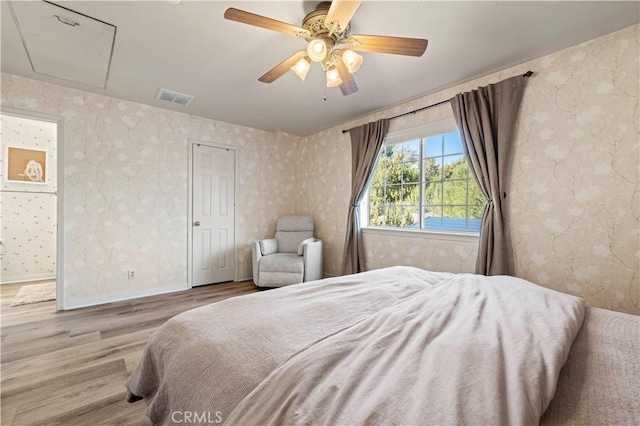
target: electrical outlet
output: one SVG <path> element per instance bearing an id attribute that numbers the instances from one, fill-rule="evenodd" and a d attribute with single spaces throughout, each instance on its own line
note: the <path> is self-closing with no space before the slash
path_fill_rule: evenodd
<path id="1" fill-rule="evenodd" d="M 131 269 L 129 270 L 128 271 L 128 279 L 135 279 L 136 277 L 136 271 Z"/>

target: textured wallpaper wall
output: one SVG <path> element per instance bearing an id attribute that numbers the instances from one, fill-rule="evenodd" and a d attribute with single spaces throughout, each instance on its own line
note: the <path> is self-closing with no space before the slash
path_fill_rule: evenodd
<path id="1" fill-rule="evenodd" d="M 237 197 L 239 277 L 251 276 L 250 242 L 273 234 L 276 216 L 293 212 L 313 214 L 317 236 L 325 242 L 325 273 L 335 276 L 340 270 L 349 193 L 351 159 L 349 138 L 339 130 L 445 100 L 456 94 L 530 70 L 537 72 L 528 82 L 516 134 L 509 210 L 515 274 L 557 290 L 579 295 L 592 305 L 639 314 L 639 266 L 640 252 L 638 182 L 639 134 L 638 121 L 639 30 L 637 26 L 418 99 L 305 138 L 256 130 L 78 91 L 55 85 L 3 74 L 1 105 L 65 116 L 66 217 L 66 296 L 78 300 L 104 295 L 122 294 L 186 283 L 187 141 L 191 138 L 238 146 L 238 174 Z M 370 269 L 403 263 L 440 271 L 466 272 L 474 270 L 477 243 L 369 234 L 365 235 L 365 247 Z M 445 105 L 392 121 L 391 131 L 451 117 L 450 106 Z M 138 279 L 127 281 L 125 270 L 136 267 Z"/>
<path id="2" fill-rule="evenodd" d="M 56 144 L 57 128 L 55 123 L 41 122 L 7 115 L 0 117 L 1 124 L 0 137 L 2 144 L 0 151 L 0 168 L 4 171 L 7 146 L 47 151 L 46 178 L 44 184 L 38 184 L 7 181 L 3 172 L 0 177 L 0 216 L 2 244 L 0 248 L 1 279 L 2 283 L 50 278 L 55 277 L 56 269 L 56 196 L 52 193 L 56 191 L 57 183 L 57 171 L 56 164 L 57 148 Z"/>
<path id="3" fill-rule="evenodd" d="M 0 262 L 2 266 L 1 279 L 3 283 L 54 278 L 56 274 L 56 197 L 50 194 L 28 193 L 2 193 L 0 201 L 0 221 L 2 225 L 2 244 L 0 252 Z"/>
<path id="4" fill-rule="evenodd" d="M 2 74 L 2 106 L 59 115 L 65 118 L 65 276 L 65 293 L 68 303 L 78 303 L 106 296 L 137 294 L 142 291 L 160 291 L 168 286 L 187 286 L 187 187 L 188 139 L 228 144 L 238 148 L 238 176 L 236 194 L 238 225 L 238 272 L 240 278 L 251 277 L 250 241 L 268 236 L 277 216 L 293 210 L 296 190 L 293 172 L 286 169 L 288 163 L 279 160 L 296 155 L 297 138 L 234 125 L 84 92 L 34 80 Z M 128 280 L 126 269 L 136 269 L 137 279 Z"/>
<path id="5" fill-rule="evenodd" d="M 349 137 L 340 130 L 446 100 L 459 92 L 471 90 L 531 70 L 536 73 L 528 82 L 517 126 L 508 212 L 513 244 L 512 260 L 516 275 L 556 290 L 579 295 L 590 305 L 638 314 L 640 310 L 639 267 L 640 257 L 639 194 L 639 59 L 640 55 L 639 26 L 635 26 L 445 90 L 305 138 L 300 142 L 301 166 L 300 210 L 314 212 L 319 235 L 326 243 L 325 269 L 328 275 L 339 274 L 349 196 L 351 157 Z M 458 242 L 372 234 L 366 234 L 364 240 L 369 269 L 398 264 L 411 265 L 438 271 L 473 272 L 477 250 L 477 243 Z M 390 131 L 438 120 L 452 115 L 449 104 L 391 121 Z"/>

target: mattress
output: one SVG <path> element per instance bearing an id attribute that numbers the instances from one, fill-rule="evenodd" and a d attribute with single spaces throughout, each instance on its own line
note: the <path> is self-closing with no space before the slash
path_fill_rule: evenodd
<path id="1" fill-rule="evenodd" d="M 640 425 L 640 317 L 587 306 L 583 325 L 573 344 L 568 358 L 561 372 L 555 396 L 541 420 L 541 425 Z"/>

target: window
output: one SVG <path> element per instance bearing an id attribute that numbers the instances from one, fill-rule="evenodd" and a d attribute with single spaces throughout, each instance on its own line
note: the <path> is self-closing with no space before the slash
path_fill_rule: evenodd
<path id="1" fill-rule="evenodd" d="M 365 219 L 370 227 L 422 229 L 432 231 L 479 233 L 482 215 L 486 203 L 485 199 L 469 169 L 454 120 L 445 121 L 388 135 L 381 150 L 364 205 Z"/>

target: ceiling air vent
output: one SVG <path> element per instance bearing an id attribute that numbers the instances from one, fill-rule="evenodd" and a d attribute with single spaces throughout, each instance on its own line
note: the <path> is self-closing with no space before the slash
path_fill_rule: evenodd
<path id="1" fill-rule="evenodd" d="M 175 104 L 187 106 L 191 102 L 194 97 L 190 95 L 185 94 L 168 90 L 163 88 L 161 88 L 157 94 L 156 99 L 170 102 Z"/>

